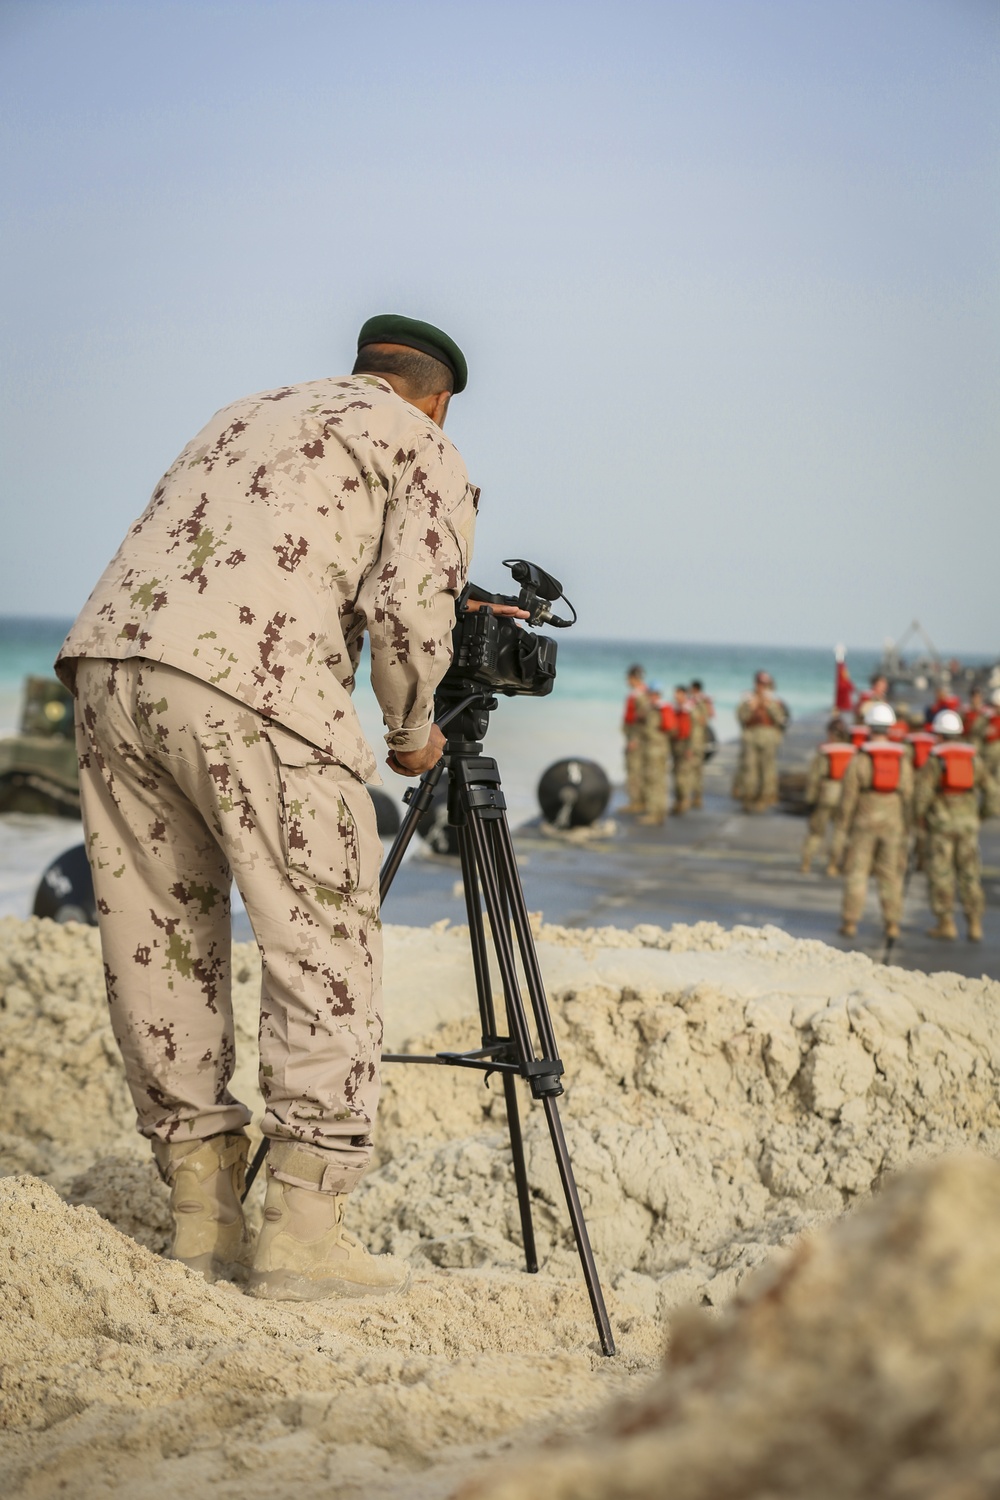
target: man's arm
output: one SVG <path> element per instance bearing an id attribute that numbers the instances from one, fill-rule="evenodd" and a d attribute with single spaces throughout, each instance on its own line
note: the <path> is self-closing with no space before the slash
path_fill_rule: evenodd
<path id="1" fill-rule="evenodd" d="M 857 806 L 860 793 L 861 757 L 857 754 L 848 765 L 843 780 L 843 789 L 837 815 L 837 826 L 845 832 L 849 832 Z"/>
<path id="2" fill-rule="evenodd" d="M 804 800 L 807 806 L 812 807 L 818 801 L 822 784 L 827 774 L 827 757 L 820 751 L 816 751 L 812 758 L 808 769 L 804 793 Z"/>
<path id="3" fill-rule="evenodd" d="M 364 581 L 356 607 L 365 617 L 371 645 L 371 678 L 387 729 L 386 740 L 391 752 L 410 752 L 424 749 L 430 737 L 434 692 L 451 661 L 455 601 L 466 581 L 471 552 L 478 493 L 471 488 L 461 459 L 451 443 L 439 433 L 426 432 L 410 452 L 400 455 L 400 466 L 389 498 L 379 558 Z"/>

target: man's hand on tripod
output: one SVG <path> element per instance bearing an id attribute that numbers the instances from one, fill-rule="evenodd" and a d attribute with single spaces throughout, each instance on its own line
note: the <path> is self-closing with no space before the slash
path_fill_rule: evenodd
<path id="1" fill-rule="evenodd" d="M 401 751 L 390 750 L 386 763 L 395 773 L 409 777 L 419 777 L 436 765 L 444 750 L 446 743 L 445 736 L 436 724 L 432 724 L 429 738 L 426 745 L 419 750 Z"/>

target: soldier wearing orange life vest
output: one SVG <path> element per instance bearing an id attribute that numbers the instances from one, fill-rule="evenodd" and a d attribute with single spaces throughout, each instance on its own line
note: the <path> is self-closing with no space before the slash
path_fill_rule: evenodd
<path id="1" fill-rule="evenodd" d="M 674 700 L 674 726 L 670 736 L 670 749 L 672 762 L 674 789 L 674 797 L 671 813 L 678 816 L 685 814 L 690 807 L 693 794 L 694 770 L 694 753 L 692 738 L 694 717 L 689 692 L 685 684 L 675 687 Z"/>
<path id="2" fill-rule="evenodd" d="M 938 737 L 932 730 L 925 728 L 913 730 L 906 735 L 905 739 L 915 772 L 919 773 L 938 742 Z M 925 870 L 928 838 L 926 827 L 918 821 L 914 829 L 913 846 L 913 869 L 921 872 Z"/>
<path id="3" fill-rule="evenodd" d="M 843 719 L 839 714 L 831 718 L 827 727 L 827 740 L 815 752 L 808 770 L 805 791 L 805 801 L 810 810 L 809 824 L 800 866 L 802 873 L 809 873 L 812 859 L 823 846 L 828 826 L 833 826 L 833 836 L 826 871 L 829 876 L 838 875 L 844 848 L 844 832 L 836 823 L 843 790 L 843 779 L 850 761 L 856 752 Z"/>
<path id="4" fill-rule="evenodd" d="M 989 777 L 975 746 L 963 738 L 963 723 L 958 711 L 947 709 L 938 713 L 932 725 L 941 742 L 931 752 L 916 781 L 915 814 L 927 828 L 928 840 L 926 867 L 930 905 L 937 920 L 929 936 L 952 941 L 958 936 L 953 914 L 956 881 L 970 941 L 981 941 L 984 900 L 980 867 L 979 843 L 980 805 Z"/>
<path id="5" fill-rule="evenodd" d="M 627 804 L 620 810 L 625 814 L 641 813 L 644 809 L 643 796 L 643 727 L 649 710 L 648 691 L 645 681 L 644 669 L 637 664 L 630 667 L 626 675 L 628 690 L 622 725 L 625 741 L 625 757 Z"/>
<path id="6" fill-rule="evenodd" d="M 888 731 L 895 722 L 895 713 L 887 703 L 873 704 L 868 713 L 869 737 L 850 761 L 844 776 L 837 826 L 848 843 L 843 865 L 844 881 L 840 934 L 854 938 L 865 904 L 869 875 L 875 873 L 887 941 L 897 939 L 902 914 L 905 859 L 913 791 L 913 770 L 905 747 L 888 739 Z"/>

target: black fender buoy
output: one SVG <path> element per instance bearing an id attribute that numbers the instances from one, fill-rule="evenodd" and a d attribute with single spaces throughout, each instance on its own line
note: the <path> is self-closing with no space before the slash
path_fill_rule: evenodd
<path id="1" fill-rule="evenodd" d="M 47 867 L 36 890 L 32 914 L 37 917 L 49 918 L 59 923 L 73 921 L 97 926 L 97 912 L 91 871 L 85 845 L 81 843 L 68 849 Z"/>
<path id="2" fill-rule="evenodd" d="M 401 823 L 401 818 L 398 806 L 389 793 L 379 787 L 367 787 L 376 811 L 377 830 L 381 838 L 391 839 L 398 833 Z"/>
<path id="3" fill-rule="evenodd" d="M 444 777 L 435 789 L 430 807 L 417 822 L 417 832 L 432 852 L 441 855 L 457 855 L 459 851 L 458 840 L 458 829 L 448 823 L 448 778 Z"/>
<path id="4" fill-rule="evenodd" d="M 590 826 L 600 818 L 608 806 L 611 796 L 611 784 L 602 767 L 594 761 L 578 758 L 559 760 L 545 771 L 538 785 L 537 796 L 544 818 L 550 825 L 561 829 Z"/>

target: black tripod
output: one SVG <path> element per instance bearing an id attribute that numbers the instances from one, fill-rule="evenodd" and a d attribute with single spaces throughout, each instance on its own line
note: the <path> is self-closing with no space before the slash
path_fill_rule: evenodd
<path id="1" fill-rule="evenodd" d="M 449 774 L 449 823 L 456 827 L 481 1024 L 482 1046 L 474 1051 L 433 1055 L 383 1054 L 383 1061 L 464 1067 L 502 1075 L 527 1272 L 538 1270 L 515 1079 L 519 1076 L 529 1083 L 533 1097 L 542 1101 L 603 1354 L 614 1355 L 615 1346 L 556 1101 L 562 1090 L 563 1064 L 559 1057 L 514 852 L 497 763 L 481 754 L 491 712 L 498 708 L 497 699 L 468 681 L 438 693 L 438 727 L 450 726 L 444 758 L 405 794 L 409 808 L 381 873 L 380 892 L 383 902 L 422 814 L 428 809 L 445 766 Z M 484 902 L 502 983 L 507 1035 L 500 1035 L 493 998 L 483 907 Z M 533 1014 L 540 1055 L 536 1055 L 517 970 L 512 924 Z"/>

